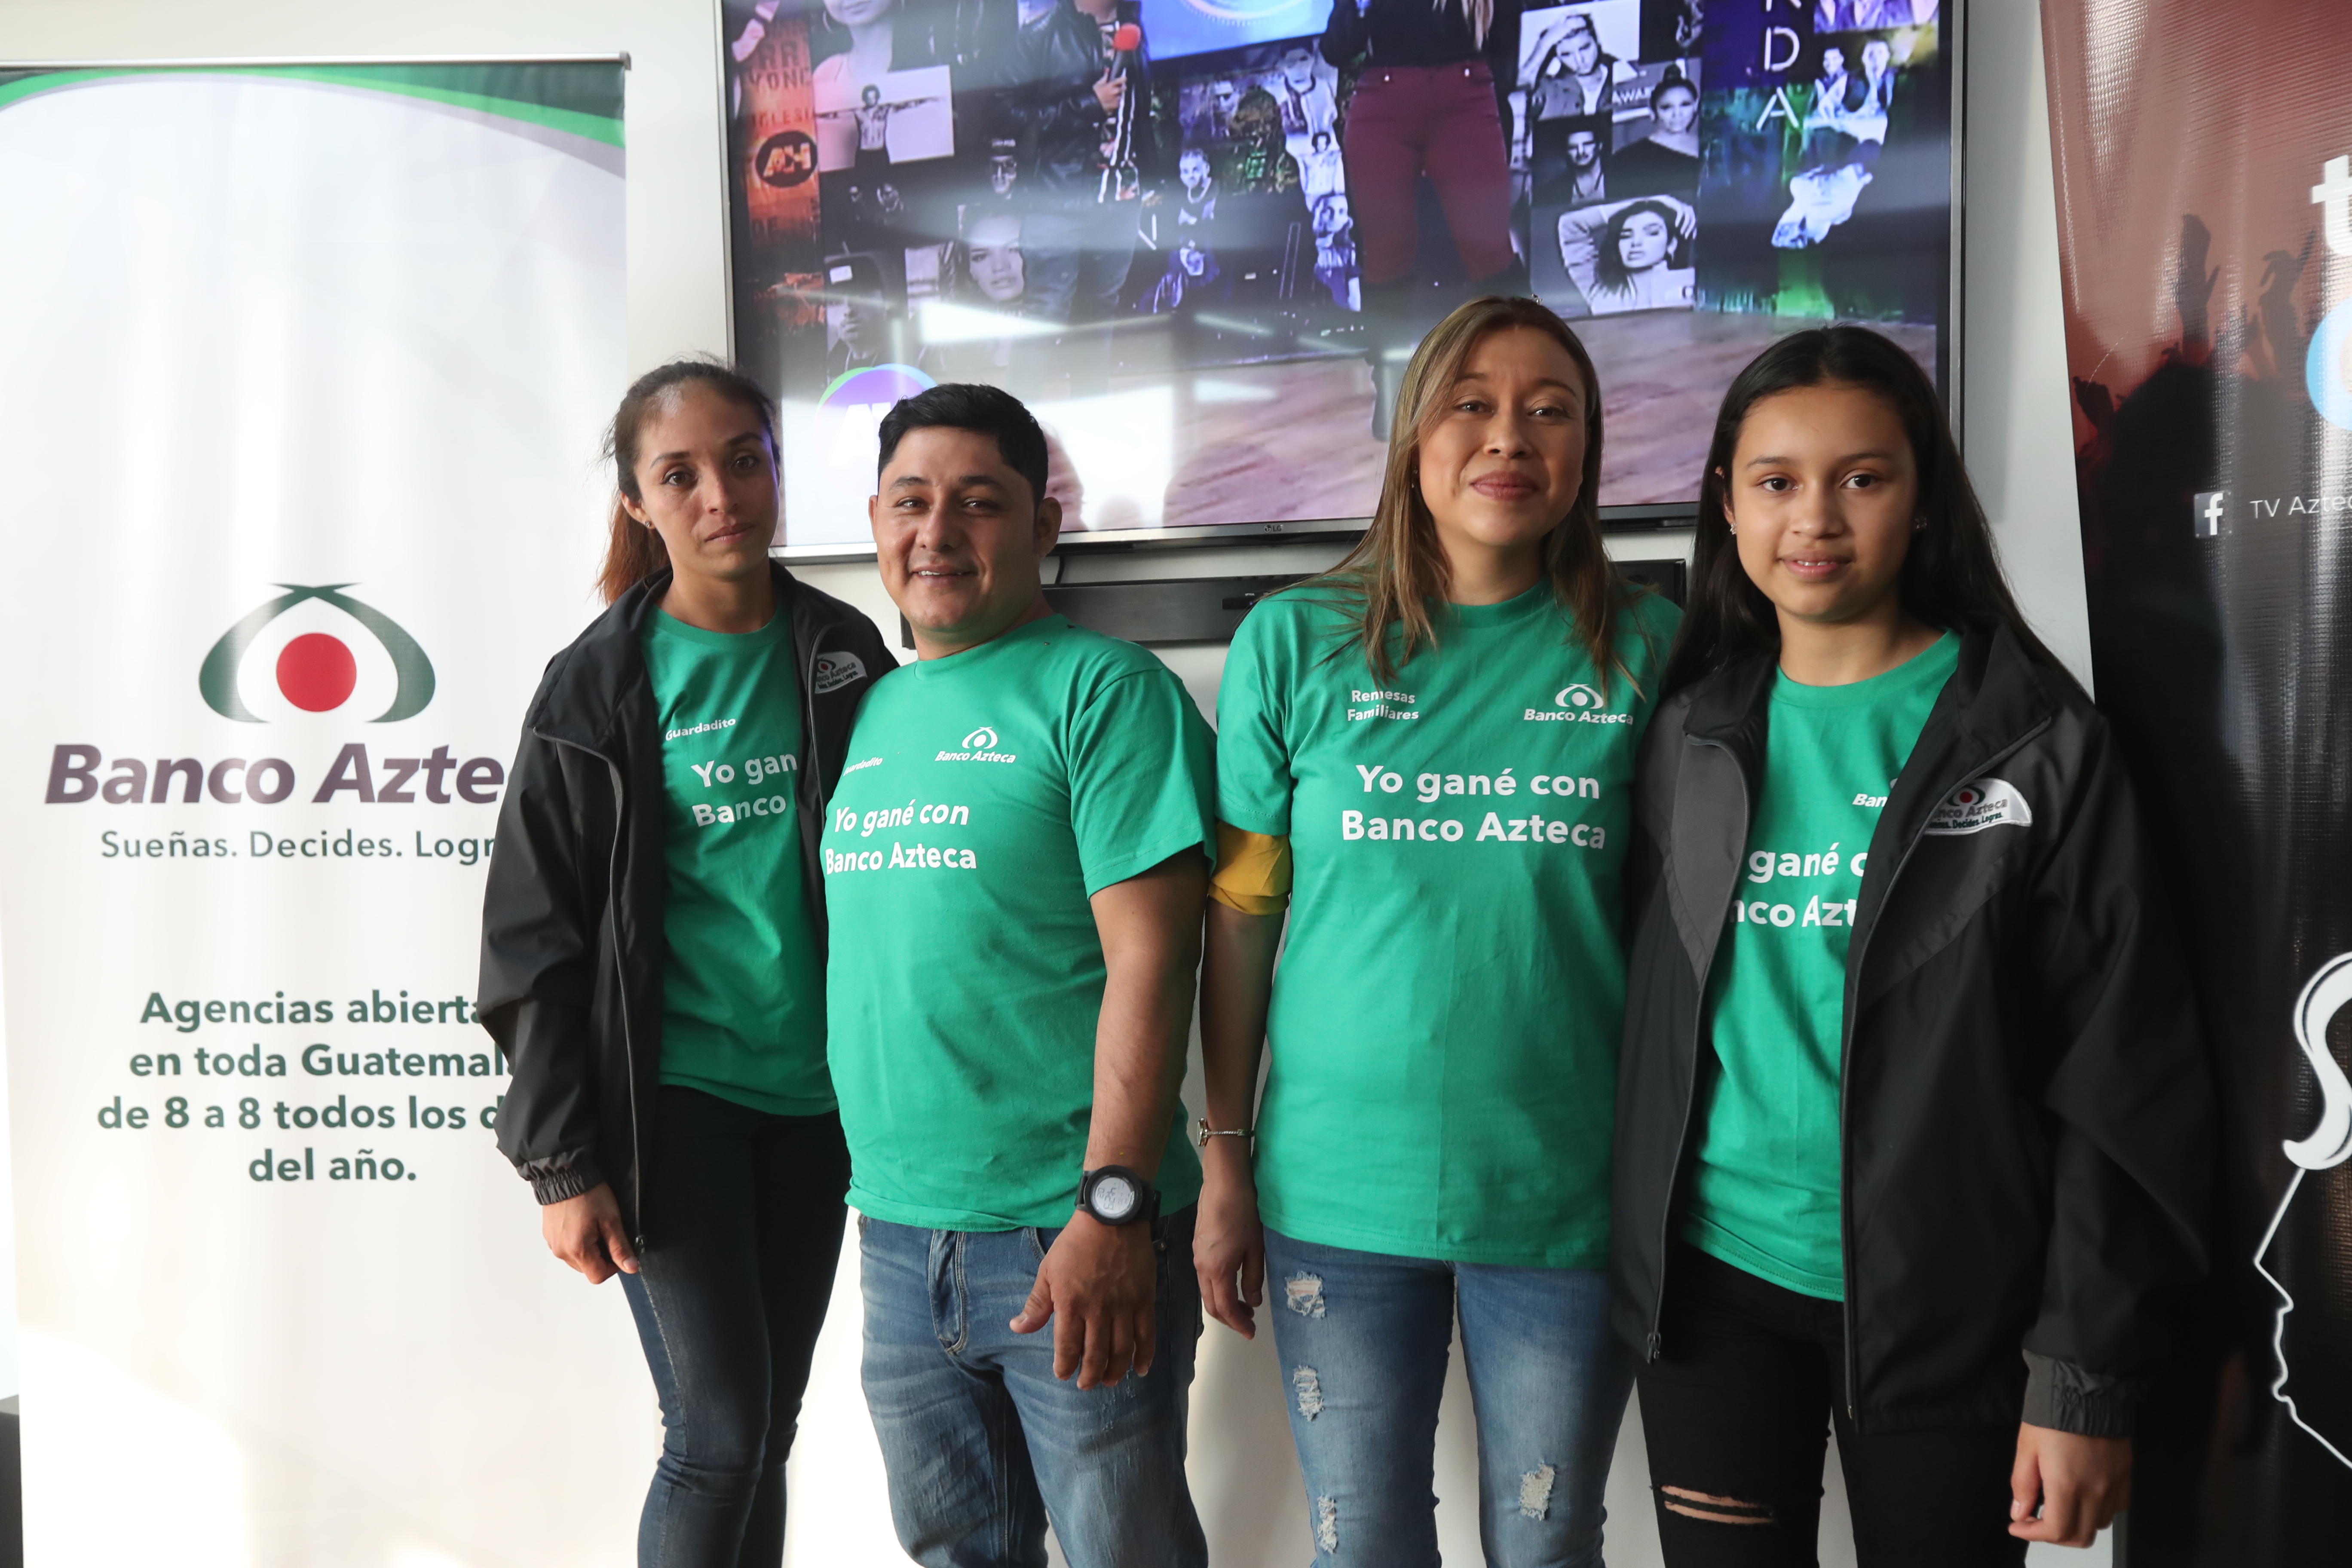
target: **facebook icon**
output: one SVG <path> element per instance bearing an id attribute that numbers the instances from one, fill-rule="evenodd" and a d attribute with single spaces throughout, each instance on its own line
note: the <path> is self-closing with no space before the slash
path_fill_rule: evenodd
<path id="1" fill-rule="evenodd" d="M 2218 537 L 2226 494 L 2222 491 L 2198 492 L 2192 500 L 2192 523 L 2194 536 L 2200 539 Z"/>

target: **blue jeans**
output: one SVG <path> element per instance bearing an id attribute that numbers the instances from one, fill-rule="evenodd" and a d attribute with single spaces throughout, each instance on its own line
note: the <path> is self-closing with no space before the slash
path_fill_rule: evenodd
<path id="1" fill-rule="evenodd" d="M 849 1161 L 837 1114 L 787 1116 L 764 1113 L 682 1086 L 664 1085 L 652 1108 L 638 1273 L 620 1276 L 656 1387 L 665 1440 L 640 1520 L 639 1568 L 774 1568 L 783 1553 L 785 1464 L 832 1287 L 845 1221 Z"/>
<path id="2" fill-rule="evenodd" d="M 1023 1306 L 1058 1230 L 1029 1228 L 1000 1233 L 929 1231 L 865 1217 L 860 1225 L 865 1307 L 864 1387 L 886 1463 L 895 1527 L 904 1550 L 926 1568 L 1045 1568 L 1047 1516 L 1071 1568 L 1203 1568 L 1208 1552 L 1184 1476 L 1188 1397 L 1202 1317 L 1192 1253 L 1194 1210 L 1189 1206 L 1168 1218 L 1156 1291 L 1156 1353 L 1149 1374 L 1084 1392 L 1053 1375 L 1053 1327 L 1018 1336 L 1007 1325 Z"/>
<path id="3" fill-rule="evenodd" d="M 1479 1440 L 1481 1542 L 1492 1568 L 1586 1568 L 1601 1563 L 1602 1499 L 1633 1371 L 1610 1324 L 1607 1271 L 1457 1264 L 1325 1247 L 1265 1230 L 1268 1289 L 1276 1347 L 1288 1380 L 1291 1425 L 1303 1471 L 1318 1556 L 1368 1568 L 1434 1568 L 1439 1562 L 1433 1498 L 1434 1440 L 1457 1305 Z"/>

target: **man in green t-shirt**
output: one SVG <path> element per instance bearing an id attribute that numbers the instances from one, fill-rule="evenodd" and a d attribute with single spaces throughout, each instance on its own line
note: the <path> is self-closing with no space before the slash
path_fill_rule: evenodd
<path id="1" fill-rule="evenodd" d="M 866 1393 L 887 1461 L 896 1527 L 908 1553 L 926 1565 L 1039 1562 L 1047 1514 L 1072 1568 L 1200 1568 L 1207 1547 L 1183 1478 L 1186 1398 L 1202 1315 L 1190 1249 L 1200 1173 L 1177 1104 L 1214 828 L 1210 733 L 1181 682 L 1144 649 L 1071 626 L 1045 603 L 1037 567 L 1060 531 L 1042 429 L 1016 399 L 991 386 L 945 384 L 898 404 L 881 425 L 878 493 L 869 504 L 884 583 L 912 629 L 919 659 L 877 684 L 860 712 L 824 825 L 822 858 L 829 921 L 828 1058 L 854 1169 L 849 1201 L 861 1212 Z"/>

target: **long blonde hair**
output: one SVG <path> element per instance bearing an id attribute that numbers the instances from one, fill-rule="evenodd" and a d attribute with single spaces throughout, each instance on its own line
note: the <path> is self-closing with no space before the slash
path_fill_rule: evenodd
<path id="1" fill-rule="evenodd" d="M 1357 647 L 1383 685 L 1425 645 L 1435 647 L 1439 636 L 1428 605 L 1444 598 L 1451 584 L 1449 565 L 1416 481 L 1420 443 L 1444 415 L 1445 401 L 1475 346 L 1491 333 L 1520 327 L 1538 331 L 1560 343 L 1583 378 L 1586 438 L 1580 487 L 1566 517 L 1542 542 L 1542 561 L 1557 600 L 1571 617 L 1573 634 L 1590 656 L 1605 689 L 1612 674 L 1627 674 L 1615 645 L 1620 610 L 1644 590 L 1618 577 L 1602 545 L 1598 510 L 1602 449 L 1602 411 L 1597 374 L 1582 344 L 1559 316 L 1533 300 L 1486 295 L 1454 310 L 1422 341 L 1402 377 L 1380 499 L 1368 531 L 1349 555 L 1322 578 L 1302 588 L 1339 588 L 1354 627 L 1344 647 Z"/>
<path id="2" fill-rule="evenodd" d="M 1470 31 L 1475 47 L 1484 49 L 1492 25 L 1494 9 L 1493 0 L 1457 0 Z M 1433 9 L 1441 12 L 1456 0 L 1433 0 Z"/>

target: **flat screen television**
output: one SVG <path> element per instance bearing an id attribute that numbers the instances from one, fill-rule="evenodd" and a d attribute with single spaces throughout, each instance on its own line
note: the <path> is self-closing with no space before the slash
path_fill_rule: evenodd
<path id="1" fill-rule="evenodd" d="M 1867 322 L 1900 341 L 1949 392 L 1955 319 L 1954 0 L 722 0 L 735 354 L 778 397 L 782 420 L 786 556 L 869 552 L 877 424 L 896 399 L 944 380 L 987 380 L 1023 395 L 1048 430 L 1069 539 L 1115 541 L 1278 539 L 1360 527 L 1375 500 L 1397 375 L 1415 331 L 1476 290 L 1531 292 L 1568 318 L 1595 359 L 1604 391 L 1603 521 L 1653 524 L 1690 515 L 1717 403 L 1736 370 L 1775 336 L 1832 319 Z"/>

